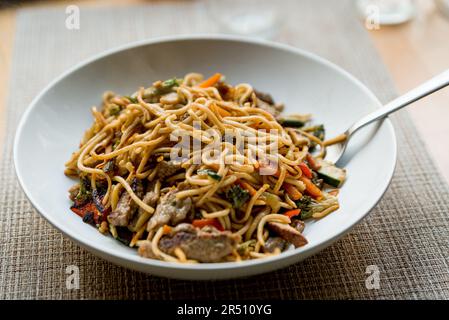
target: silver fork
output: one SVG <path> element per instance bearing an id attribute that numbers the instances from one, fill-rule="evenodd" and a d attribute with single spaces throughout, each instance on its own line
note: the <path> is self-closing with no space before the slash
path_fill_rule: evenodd
<path id="1" fill-rule="evenodd" d="M 343 133 L 330 140 L 336 141 L 336 143 L 331 145 L 326 148 L 326 153 L 325 160 L 335 163 L 342 157 L 346 149 L 350 139 L 358 130 L 375 121 L 386 117 L 390 114 L 408 105 L 449 85 L 449 69 L 432 78 L 401 96 L 393 100 L 377 110 L 365 116 L 356 122 L 348 129 Z"/>

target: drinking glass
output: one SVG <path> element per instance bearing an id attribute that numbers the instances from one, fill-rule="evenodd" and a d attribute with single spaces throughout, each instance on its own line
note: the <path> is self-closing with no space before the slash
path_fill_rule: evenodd
<path id="1" fill-rule="evenodd" d="M 210 13 L 219 26 L 222 32 L 229 33 L 266 38 L 273 38 L 279 30 L 280 19 L 279 16 L 279 6 L 284 1 L 264 0 L 206 0 L 206 4 Z"/>

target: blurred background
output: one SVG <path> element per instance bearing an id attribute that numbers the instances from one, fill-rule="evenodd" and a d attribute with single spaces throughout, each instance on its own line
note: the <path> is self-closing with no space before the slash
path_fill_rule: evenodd
<path id="1" fill-rule="evenodd" d="M 438 73 L 449 68 L 449 0 L 352 0 L 354 8 L 360 17 L 360 22 L 365 28 L 394 80 L 398 94 L 403 93 Z M 289 5 L 287 1 L 261 0 L 138 0 L 60 0 L 26 1 L 0 0 L 0 142 L 4 133 L 6 95 L 12 60 L 16 17 L 20 9 L 61 7 L 69 14 L 74 7 L 92 6 L 131 6 L 159 2 L 186 2 L 205 7 L 210 16 L 212 16 L 217 30 L 222 33 L 230 33 L 272 39 L 284 28 L 283 21 L 284 17 L 280 14 L 279 6 Z M 408 109 L 431 154 L 444 176 L 449 182 L 449 90 L 446 89 L 423 100 Z M 74 29 L 77 21 L 72 21 Z M 320 15 L 319 10 L 313 14 Z M 183 12 L 179 12 L 181 18 Z"/>

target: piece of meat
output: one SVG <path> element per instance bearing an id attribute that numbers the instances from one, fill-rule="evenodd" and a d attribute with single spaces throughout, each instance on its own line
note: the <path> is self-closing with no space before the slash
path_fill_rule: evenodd
<path id="1" fill-rule="evenodd" d="M 282 112 L 284 108 L 284 104 L 275 103 L 275 102 L 270 94 L 254 90 L 254 93 L 256 97 L 256 105 L 257 107 L 266 111 L 273 115 L 275 117 L 279 116 L 281 112 Z"/>
<path id="2" fill-rule="evenodd" d="M 305 224 L 304 221 L 298 219 L 294 219 L 290 225 L 301 233 L 303 232 L 305 228 Z"/>
<path id="3" fill-rule="evenodd" d="M 287 248 L 289 244 L 285 240 L 280 237 L 269 237 L 265 243 L 264 248 L 264 252 L 271 253 L 275 252 L 276 249 L 278 249 L 282 252 L 283 251 Z"/>
<path id="4" fill-rule="evenodd" d="M 134 215 L 137 208 L 137 205 L 132 199 L 128 192 L 123 191 L 117 204 L 116 208 L 108 215 L 108 219 L 111 224 L 115 226 L 127 226 Z M 143 194 L 143 186 L 140 181 L 134 180 L 133 185 L 132 183 L 132 188 L 137 197 L 141 198 Z"/>
<path id="5" fill-rule="evenodd" d="M 179 248 L 183 251 L 187 258 L 196 260 L 200 262 L 218 262 L 233 252 L 240 240 L 240 236 L 234 234 L 229 231 L 220 231 L 211 226 L 207 226 L 201 229 L 193 227 L 191 224 L 183 223 L 174 228 L 170 233 L 159 240 L 159 249 L 168 254 L 173 255 L 176 248 Z"/>
<path id="6" fill-rule="evenodd" d="M 159 198 L 158 194 L 152 190 L 147 192 L 142 200 L 144 203 L 152 207 L 154 207 L 156 204 Z M 144 212 L 144 209 L 140 208 L 139 207 L 139 212 Z"/>
<path id="7" fill-rule="evenodd" d="M 267 93 L 262 92 L 257 90 L 254 90 L 256 97 L 265 102 L 269 104 L 274 105 L 275 103 L 271 95 Z"/>
<path id="8" fill-rule="evenodd" d="M 158 194 L 154 191 L 154 183 L 150 183 L 150 184 L 147 189 L 148 190 L 142 200 L 144 203 L 154 208 L 155 208 L 156 205 L 159 198 Z M 129 224 L 129 228 L 132 230 L 135 230 L 139 217 L 146 213 L 144 209 L 139 207 L 137 213 L 133 218 Z"/>
<path id="9" fill-rule="evenodd" d="M 233 87 L 224 82 L 221 81 L 217 83 L 216 87 L 220 95 L 223 99 L 224 100 L 229 100 L 231 97 L 233 89 Z"/>
<path id="10" fill-rule="evenodd" d="M 256 106 L 261 109 L 268 112 L 269 113 L 275 117 L 279 116 L 283 109 L 283 105 L 282 104 L 278 104 L 272 105 L 258 98 L 256 98 Z"/>
<path id="11" fill-rule="evenodd" d="M 305 245 L 308 243 L 306 239 L 298 230 L 287 224 L 285 224 L 277 222 L 269 222 L 268 224 L 268 228 L 275 233 L 281 237 L 285 240 L 292 244 L 296 247 L 300 247 Z"/>
<path id="12" fill-rule="evenodd" d="M 176 198 L 176 194 L 179 190 L 176 188 L 171 190 L 166 194 L 162 197 L 160 202 L 157 206 L 155 212 L 148 222 L 147 229 L 149 231 L 166 224 L 170 224 L 174 225 L 184 220 L 189 212 L 191 211 L 192 206 L 192 202 L 191 198 L 185 198 L 180 200 Z"/>
<path id="13" fill-rule="evenodd" d="M 181 165 L 170 160 L 171 161 L 162 160 L 158 165 L 158 170 L 157 175 L 156 175 L 158 179 L 162 179 L 173 175 L 181 169 Z"/>

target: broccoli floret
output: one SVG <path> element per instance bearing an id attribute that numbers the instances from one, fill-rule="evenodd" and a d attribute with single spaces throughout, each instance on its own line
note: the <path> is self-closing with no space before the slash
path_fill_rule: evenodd
<path id="1" fill-rule="evenodd" d="M 311 209 L 312 201 L 313 201 L 311 197 L 305 195 L 300 198 L 300 199 L 296 201 L 297 208 L 300 209 L 301 209 L 301 213 L 298 217 L 302 220 L 304 220 L 311 217 L 313 213 L 313 212 Z"/>
<path id="2" fill-rule="evenodd" d="M 77 205 L 83 204 L 92 199 L 92 194 L 90 188 L 90 183 L 89 179 L 85 178 L 82 178 L 80 182 L 80 187 L 78 192 L 76 196 L 75 197 L 75 201 Z"/>
<path id="3" fill-rule="evenodd" d="M 229 189 L 226 194 L 226 196 L 232 203 L 234 208 L 239 208 L 250 198 L 249 191 L 242 189 L 239 185 L 235 185 Z"/>

